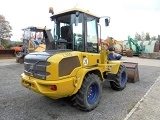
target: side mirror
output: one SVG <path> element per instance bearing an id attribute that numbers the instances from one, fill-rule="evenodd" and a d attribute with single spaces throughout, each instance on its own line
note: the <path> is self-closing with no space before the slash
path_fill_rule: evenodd
<path id="1" fill-rule="evenodd" d="M 110 21 L 107 17 L 105 20 L 105 26 L 109 26 Z"/>

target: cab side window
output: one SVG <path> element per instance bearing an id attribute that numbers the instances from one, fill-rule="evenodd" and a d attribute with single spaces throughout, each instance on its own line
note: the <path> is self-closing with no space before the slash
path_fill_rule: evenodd
<path id="1" fill-rule="evenodd" d="M 97 30 L 96 19 L 92 17 L 88 17 L 87 20 L 87 52 L 91 52 L 96 53 L 98 52 L 98 39 Z"/>

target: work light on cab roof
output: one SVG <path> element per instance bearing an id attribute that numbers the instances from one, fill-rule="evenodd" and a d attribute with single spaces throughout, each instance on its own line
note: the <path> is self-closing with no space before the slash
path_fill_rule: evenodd
<path id="1" fill-rule="evenodd" d="M 49 10 L 49 14 L 50 12 L 53 16 L 54 12 L 53 7 L 50 7 Z"/>

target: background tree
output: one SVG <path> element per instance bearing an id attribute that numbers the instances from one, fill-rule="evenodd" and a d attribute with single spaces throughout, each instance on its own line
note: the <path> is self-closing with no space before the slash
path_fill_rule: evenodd
<path id="1" fill-rule="evenodd" d="M 159 34 L 157 38 L 157 36 L 153 36 L 151 37 L 149 33 L 149 32 L 144 33 L 143 31 L 142 34 L 140 34 L 136 32 L 135 36 L 135 40 L 139 40 L 137 41 L 144 40 L 149 40 L 147 41 L 152 40 L 158 40 L 160 43 L 160 36 Z"/>
<path id="2" fill-rule="evenodd" d="M 139 40 L 138 41 L 142 40 L 141 35 L 136 32 L 135 36 L 135 40 Z"/>
<path id="3" fill-rule="evenodd" d="M 146 34 L 143 32 L 142 31 L 141 38 L 143 40 L 147 39 L 146 38 Z"/>
<path id="4" fill-rule="evenodd" d="M 146 35 L 145 39 L 148 40 L 150 40 L 150 35 L 148 31 L 146 34 Z"/>
<path id="5" fill-rule="evenodd" d="M 157 39 L 156 36 L 152 36 L 151 39 L 152 40 L 156 40 Z"/>
<path id="6" fill-rule="evenodd" d="M 11 37 L 12 36 L 11 32 L 12 28 L 10 25 L 10 24 L 5 18 L 3 15 L 0 15 L 0 45 L 6 46 L 8 42 L 8 41 Z"/>

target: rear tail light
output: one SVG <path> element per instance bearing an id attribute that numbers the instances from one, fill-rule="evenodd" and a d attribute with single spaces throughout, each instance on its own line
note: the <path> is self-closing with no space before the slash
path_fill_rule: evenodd
<path id="1" fill-rule="evenodd" d="M 51 85 L 50 88 L 51 90 L 56 91 L 57 90 L 57 86 L 55 85 Z"/>

